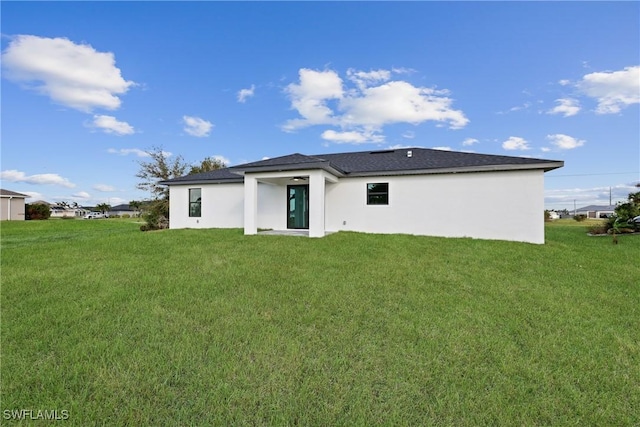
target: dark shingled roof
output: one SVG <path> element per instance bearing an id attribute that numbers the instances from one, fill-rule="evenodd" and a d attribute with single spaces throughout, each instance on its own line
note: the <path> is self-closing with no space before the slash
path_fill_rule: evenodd
<path id="1" fill-rule="evenodd" d="M 23 194 L 22 193 L 18 193 L 13 191 L 2 189 L 0 189 L 0 195 L 3 196 L 9 196 L 21 198 L 27 198 L 31 196 Z"/>
<path id="2" fill-rule="evenodd" d="M 240 174 L 231 172 L 229 168 L 225 168 L 212 171 L 189 175 L 184 176 L 160 182 L 160 184 L 187 184 L 205 182 L 226 182 L 224 183 L 237 182 L 241 183 L 245 180 Z"/>
<path id="3" fill-rule="evenodd" d="M 310 163 L 319 163 L 327 161 L 319 156 L 310 156 L 298 153 L 264 160 L 243 164 L 232 168 L 243 168 L 262 167 L 266 166 L 270 167 L 274 166 L 295 165 L 306 165 Z"/>
<path id="4" fill-rule="evenodd" d="M 183 177 L 163 182 L 169 184 L 199 182 L 229 182 L 233 180 L 242 183 L 242 178 L 239 174 L 245 173 L 275 171 L 289 171 L 309 169 L 324 169 L 340 177 L 359 176 L 420 174 L 484 171 L 535 169 L 551 170 L 564 166 L 562 161 L 549 160 L 521 157 L 482 154 L 418 148 L 312 155 L 308 156 L 297 153 L 285 156 L 248 163 L 213 172 Z"/>
<path id="5" fill-rule="evenodd" d="M 615 211 L 615 210 L 617 206 L 615 205 L 590 205 L 580 208 L 578 208 L 577 211 Z"/>
<path id="6" fill-rule="evenodd" d="M 469 153 L 431 149 L 412 148 L 390 150 L 347 153 L 327 154 L 322 157 L 338 167 L 348 174 L 365 174 L 381 172 L 399 172 L 448 170 L 452 171 L 456 169 L 503 169 L 507 166 L 529 166 L 547 164 L 551 170 L 557 168 L 557 161 L 518 157 Z M 411 151 L 411 157 L 408 157 L 407 151 Z"/>

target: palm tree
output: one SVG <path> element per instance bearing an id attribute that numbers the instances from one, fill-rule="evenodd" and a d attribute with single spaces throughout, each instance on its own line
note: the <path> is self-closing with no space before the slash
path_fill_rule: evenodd
<path id="1" fill-rule="evenodd" d="M 129 206 L 134 209 L 136 216 L 139 215 L 139 211 L 141 206 L 142 206 L 142 202 L 133 200 L 129 202 Z"/>
<path id="2" fill-rule="evenodd" d="M 97 205 L 96 205 L 95 209 L 102 212 L 104 214 L 110 210 L 111 208 L 111 206 L 107 203 L 102 203 Z"/>

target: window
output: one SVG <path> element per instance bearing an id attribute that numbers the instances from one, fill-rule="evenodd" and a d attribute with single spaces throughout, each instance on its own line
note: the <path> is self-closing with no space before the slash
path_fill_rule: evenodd
<path id="1" fill-rule="evenodd" d="M 389 205 L 389 198 L 388 183 L 367 183 L 367 205 Z"/>
<path id="2" fill-rule="evenodd" d="M 189 190 L 189 217 L 201 217 L 201 188 L 194 188 Z"/>

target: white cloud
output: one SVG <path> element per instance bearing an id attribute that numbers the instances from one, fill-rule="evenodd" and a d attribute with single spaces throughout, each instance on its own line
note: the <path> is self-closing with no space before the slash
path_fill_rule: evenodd
<path id="1" fill-rule="evenodd" d="M 380 143 L 384 141 L 384 136 L 369 132 L 349 131 L 337 132 L 333 130 L 327 130 L 322 133 L 321 137 L 325 140 L 336 143 L 348 143 L 352 144 L 371 143 Z"/>
<path id="2" fill-rule="evenodd" d="M 549 114 L 561 114 L 565 117 L 573 116 L 577 114 L 581 109 L 579 101 L 571 98 L 561 98 L 554 101 L 559 104 L 547 112 Z"/>
<path id="3" fill-rule="evenodd" d="M 75 187 L 75 184 L 71 183 L 68 179 L 64 178 L 57 174 L 37 174 L 28 176 L 23 172 L 15 170 L 8 170 L 0 172 L 0 179 L 12 182 L 22 182 L 30 184 L 43 185 L 58 185 L 69 188 Z"/>
<path id="4" fill-rule="evenodd" d="M 546 139 L 550 141 L 550 145 L 551 144 L 560 149 L 565 150 L 573 149 L 579 147 L 583 146 L 585 142 L 584 140 L 580 140 L 570 136 L 563 134 L 554 134 L 552 135 L 547 135 Z"/>
<path id="5" fill-rule="evenodd" d="M 580 90 L 588 96 L 597 100 L 598 104 L 596 111 L 599 114 L 607 114 L 618 113 L 621 109 L 633 104 L 640 103 L 640 66 L 631 66 L 619 71 L 609 72 L 596 72 L 585 75 L 577 85 Z"/>
<path id="6" fill-rule="evenodd" d="M 563 80 L 558 81 L 559 84 L 563 86 L 567 86 L 567 85 L 571 84 L 570 80 L 565 79 L 561 79 Z"/>
<path id="7" fill-rule="evenodd" d="M 97 51 L 88 44 L 76 44 L 66 38 L 48 38 L 29 35 L 14 36 L 2 55 L 2 64 L 7 78 L 18 83 L 23 83 L 29 88 L 49 97 L 55 102 L 85 112 L 90 112 L 96 108 L 114 110 L 120 107 L 121 101 L 118 95 L 124 94 L 135 83 L 122 78 L 120 69 L 116 67 L 113 53 Z"/>
<path id="8" fill-rule="evenodd" d="M 391 76 L 391 72 L 387 70 L 378 70 L 366 72 L 362 71 L 357 71 L 353 69 L 349 69 L 347 72 L 347 77 L 358 86 L 359 89 L 362 90 L 367 87 L 377 83 L 384 82 L 388 81 Z"/>
<path id="9" fill-rule="evenodd" d="M 399 67 L 392 67 L 391 71 L 394 73 L 399 74 L 411 74 L 416 72 L 416 70 L 411 68 Z"/>
<path id="10" fill-rule="evenodd" d="M 431 148 L 435 150 L 447 151 L 451 151 L 451 147 L 445 146 L 436 146 Z"/>
<path id="11" fill-rule="evenodd" d="M 146 151 L 139 149 L 135 148 L 127 149 L 118 149 L 110 148 L 106 151 L 111 154 L 115 154 L 119 155 L 124 156 L 131 154 L 137 155 L 139 157 L 151 157 Z M 162 151 L 164 157 L 168 157 L 172 156 L 172 152 Z"/>
<path id="12" fill-rule="evenodd" d="M 417 145 L 410 145 L 397 144 L 386 147 L 389 149 L 394 149 L 392 150 L 399 149 L 420 148 L 424 148 L 424 147 Z"/>
<path id="13" fill-rule="evenodd" d="M 531 103 L 529 102 L 525 102 L 525 103 L 519 106 L 515 106 L 510 108 L 509 111 L 512 112 L 528 109 L 530 106 L 531 108 Z"/>
<path id="14" fill-rule="evenodd" d="M 389 81 L 392 73 L 384 69 L 365 72 L 351 69 L 347 71 L 347 79 L 356 85 L 351 88 L 345 88 L 344 82 L 334 70 L 321 71 L 303 69 L 299 70 L 299 83 L 291 83 L 285 90 L 293 107 L 302 117 L 287 121 L 281 129 L 287 132 L 314 125 L 326 125 L 339 126 L 342 130 L 323 133 L 323 139 L 344 142 L 351 139 L 355 143 L 362 143 L 361 135 L 378 136 L 369 142 L 379 141 L 383 136 L 379 134 L 384 126 L 397 123 L 410 123 L 415 125 L 428 121 L 435 121 L 441 124 L 448 124 L 451 129 L 463 128 L 469 121 L 462 111 L 451 109 L 452 99 L 447 97 L 448 91 L 422 87 L 416 87 L 406 81 Z"/>
<path id="15" fill-rule="evenodd" d="M 507 140 L 502 143 L 502 148 L 506 150 L 528 150 L 530 149 L 528 141 L 520 137 L 511 136 Z"/>
<path id="16" fill-rule="evenodd" d="M 184 126 L 185 124 L 184 131 L 192 136 L 199 137 L 208 137 L 214 125 L 210 122 L 198 117 L 188 116 L 184 115 L 183 118 Z"/>
<path id="17" fill-rule="evenodd" d="M 230 165 L 230 163 L 231 163 L 229 159 L 221 155 L 215 155 L 211 157 L 215 158 L 214 159 L 219 161 L 225 164 L 226 165 Z"/>
<path id="18" fill-rule="evenodd" d="M 473 138 L 466 138 L 466 139 L 462 141 L 462 145 L 465 146 L 471 146 L 479 142 L 477 139 Z"/>
<path id="19" fill-rule="evenodd" d="M 109 205 L 113 207 L 114 206 L 116 206 L 120 204 L 128 204 L 128 203 L 130 199 L 125 199 L 117 197 L 110 197 L 108 200 Z"/>
<path id="20" fill-rule="evenodd" d="M 414 131 L 407 131 L 403 133 L 402 134 L 401 136 L 406 139 L 414 139 L 416 135 Z"/>
<path id="21" fill-rule="evenodd" d="M 93 190 L 94 189 L 101 192 L 112 192 L 116 190 L 116 188 L 112 186 L 104 184 L 97 184 L 93 186 Z"/>
<path id="22" fill-rule="evenodd" d="M 128 149 L 118 149 L 110 148 L 106 151 L 111 154 L 117 154 L 123 156 L 131 154 L 135 154 L 139 157 L 149 157 L 148 153 L 142 150 L 136 148 Z"/>
<path id="23" fill-rule="evenodd" d="M 44 199 L 44 195 L 42 193 L 29 191 L 19 191 L 20 193 L 25 194 L 29 196 L 28 199 L 33 199 L 35 200 L 33 201 L 42 200 Z"/>
<path id="24" fill-rule="evenodd" d="M 135 133 L 134 128 L 126 122 L 118 121 L 115 117 L 106 115 L 94 115 L 94 119 L 92 125 L 93 127 L 101 129 L 106 133 L 110 134 L 114 134 L 120 136 L 125 135 L 129 135 Z"/>
<path id="25" fill-rule="evenodd" d="M 75 199 L 79 199 L 86 200 L 91 198 L 91 195 L 88 193 L 84 191 L 80 191 L 80 192 L 73 194 L 72 193 L 72 198 Z"/>
<path id="26" fill-rule="evenodd" d="M 299 84 L 292 83 L 287 86 L 285 91 L 289 96 L 292 106 L 304 118 L 290 120 L 283 126 L 283 130 L 288 131 L 293 131 L 303 127 L 322 124 L 337 124 L 336 120 L 333 116 L 333 112 L 326 104 L 328 100 L 342 98 L 343 94 L 342 79 L 333 71 L 318 71 L 306 69 L 299 69 Z"/>
<path id="27" fill-rule="evenodd" d="M 541 151 L 543 152 L 547 152 L 551 151 L 551 148 L 547 147 L 541 147 Z"/>
<path id="28" fill-rule="evenodd" d="M 255 89 L 255 85 L 252 84 L 250 88 L 246 89 L 242 89 L 239 91 L 237 96 L 238 102 L 242 103 L 246 102 L 246 99 L 254 96 Z"/>
<path id="29" fill-rule="evenodd" d="M 440 95 L 444 92 L 428 88 L 416 87 L 404 81 L 392 81 L 376 87 L 370 87 L 363 90 L 360 95 L 344 98 L 339 105 L 346 112 L 342 117 L 342 124 L 377 128 L 388 124 L 399 123 L 406 123 L 419 124 L 426 121 L 448 122 L 451 128 L 456 129 L 464 127 L 469 121 L 461 111 L 451 109 L 452 99 Z"/>

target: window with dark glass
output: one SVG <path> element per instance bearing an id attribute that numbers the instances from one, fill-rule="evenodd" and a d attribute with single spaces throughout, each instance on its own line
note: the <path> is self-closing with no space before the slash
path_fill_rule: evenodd
<path id="1" fill-rule="evenodd" d="M 194 188 L 189 190 L 189 217 L 201 217 L 201 188 Z"/>
<path id="2" fill-rule="evenodd" d="M 389 205 L 389 183 L 367 183 L 367 205 Z"/>

